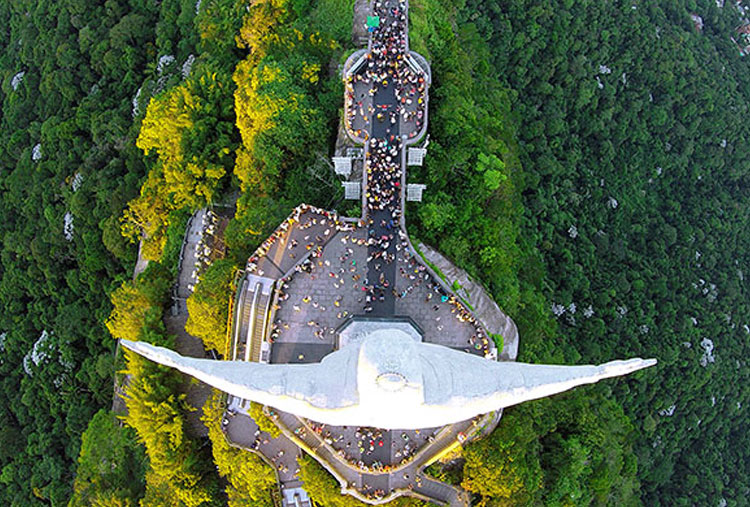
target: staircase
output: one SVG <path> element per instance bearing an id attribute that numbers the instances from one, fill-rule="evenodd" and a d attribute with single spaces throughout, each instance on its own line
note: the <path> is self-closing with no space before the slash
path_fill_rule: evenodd
<path id="1" fill-rule="evenodd" d="M 260 283 L 256 288 L 258 295 L 256 302 L 255 314 L 251 340 L 251 349 L 250 361 L 257 362 L 260 360 L 261 346 L 265 339 L 267 322 L 269 307 L 271 299 L 270 294 L 262 294 Z"/>

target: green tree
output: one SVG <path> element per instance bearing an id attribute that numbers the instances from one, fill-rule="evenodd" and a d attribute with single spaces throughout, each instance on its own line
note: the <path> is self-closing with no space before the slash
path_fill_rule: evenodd
<path id="1" fill-rule="evenodd" d="M 74 487 L 74 494 L 70 501 L 70 506 L 97 505 L 134 505 L 143 494 L 145 489 L 144 477 L 146 461 L 144 450 L 136 441 L 135 431 L 118 423 L 115 416 L 103 408 L 90 421 L 87 429 L 83 434 Z"/>

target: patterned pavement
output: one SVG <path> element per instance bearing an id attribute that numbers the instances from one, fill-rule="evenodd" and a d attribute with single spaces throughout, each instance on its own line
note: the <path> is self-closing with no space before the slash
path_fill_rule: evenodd
<path id="1" fill-rule="evenodd" d="M 272 363 L 316 363 L 338 347 L 337 331 L 349 320 L 355 317 L 381 319 L 410 317 L 423 333 L 423 341 L 483 355 L 488 349 L 476 336 L 482 334 L 475 323 L 468 322 L 465 310 L 409 251 L 401 226 L 402 178 L 385 179 L 383 171 L 401 161 L 400 171 L 406 171 L 400 138 L 411 139 L 419 135 L 418 122 L 426 129 L 427 76 L 423 72 L 397 90 L 394 77 L 370 84 L 358 79 L 348 79 L 346 122 L 351 138 L 377 140 L 399 148 L 386 168 L 376 166 L 367 171 L 365 195 L 380 185 L 387 204 L 365 208 L 360 224 L 345 224 L 330 213 L 303 205 L 297 208 L 247 263 L 249 273 L 277 280 L 270 335 Z M 355 427 L 334 427 L 303 420 L 292 415 L 279 412 L 277 422 L 287 433 L 286 445 L 302 445 L 335 472 L 345 489 L 365 498 L 381 498 L 396 490 L 402 493 L 412 489 L 454 506 L 466 503 L 458 490 L 420 475 L 425 460 L 450 447 L 477 422 L 467 421 L 446 427 L 408 431 Z M 276 456 L 282 473 L 295 473 L 269 439 L 261 437 L 247 416 L 235 415 L 226 428 L 231 440 L 242 439 L 266 456 Z M 397 0 L 383 0 L 372 5 L 381 15 L 381 27 L 394 28 L 385 35 L 399 41 L 406 28 L 396 23 L 408 10 L 408 3 Z M 399 59 L 398 74 L 410 63 L 406 36 L 401 47 L 378 54 Z M 385 152 L 371 153 L 369 143 L 365 146 L 370 165 L 384 164 Z M 280 482 L 298 480 L 293 474 Z M 361 70 L 366 71 L 370 62 L 366 59 Z M 368 48 L 374 48 L 372 36 Z M 385 263 L 384 256 L 394 260 Z"/>

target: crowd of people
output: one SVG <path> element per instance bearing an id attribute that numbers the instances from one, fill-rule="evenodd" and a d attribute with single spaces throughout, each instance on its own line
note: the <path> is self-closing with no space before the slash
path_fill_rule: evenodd
<path id="1" fill-rule="evenodd" d="M 425 94 L 427 85 L 424 72 L 407 52 L 406 28 L 407 24 L 406 2 L 402 0 L 381 1 L 374 3 L 373 13 L 379 20 L 379 25 L 373 28 L 368 50 L 362 63 L 346 79 L 346 114 L 347 125 L 359 140 L 367 141 L 370 137 L 367 127 L 375 120 L 394 125 L 398 122 L 408 127 L 408 137 L 415 137 L 421 132 L 425 119 Z M 396 104 L 393 110 L 381 110 L 373 104 L 373 98 L 381 87 L 388 87 L 391 82 L 394 86 Z"/>
<path id="2" fill-rule="evenodd" d="M 369 313 L 379 303 L 390 297 L 397 301 L 418 298 L 431 326 L 421 326 L 439 342 L 446 322 L 453 318 L 473 326 L 472 331 L 461 325 L 460 341 L 466 340 L 466 351 L 490 356 L 495 346 L 462 300 L 437 279 L 424 264 L 412 254 L 406 232 L 401 228 L 404 136 L 413 137 L 420 133 L 426 119 L 426 80 L 406 51 L 406 2 L 401 0 L 373 0 L 374 15 L 380 18 L 380 25 L 374 29 L 364 65 L 346 81 L 346 127 L 363 126 L 352 132 L 365 142 L 365 218 L 358 223 L 344 222 L 335 213 L 304 204 L 300 205 L 255 252 L 248 262 L 247 271 L 263 276 L 269 252 L 274 259 L 283 259 L 276 288 L 269 341 L 285 341 L 284 332 L 289 331 L 293 342 L 310 333 L 323 343 L 333 342 L 337 328 L 354 314 Z M 394 472 L 411 461 L 419 449 L 436 438 L 433 430 L 410 433 L 367 428 L 331 427 L 304 419 L 303 425 L 294 429 L 294 435 L 303 439 L 311 432 L 326 444 L 339 459 L 365 474 Z M 376 105 L 376 93 L 391 86 L 395 103 Z M 360 493 L 370 499 L 383 498 L 388 492 L 363 484 Z M 262 452 L 268 443 L 267 437 L 256 432 L 253 448 Z M 282 472 L 289 471 L 278 453 L 270 461 Z M 274 248 L 276 241 L 286 241 L 283 247 Z M 417 476 L 413 481 L 421 488 L 421 479 Z M 301 353 L 296 359 L 306 361 Z"/>
<path id="3" fill-rule="evenodd" d="M 262 432 L 259 428 L 256 428 L 253 434 L 253 440 L 249 443 L 249 448 L 260 453 L 267 458 L 277 471 L 286 474 L 290 472 L 289 463 L 296 464 L 296 456 L 287 456 L 287 459 L 283 459 L 285 455 L 285 451 L 272 445 L 272 440 L 267 433 Z M 232 408 L 228 408 L 224 414 L 221 427 L 223 433 L 227 433 L 231 418 L 235 417 L 238 413 Z M 299 468 L 295 466 L 294 474 L 299 473 Z"/>
<path id="4" fill-rule="evenodd" d="M 303 231 L 314 226 L 320 226 L 322 233 L 301 238 L 304 243 L 304 251 L 314 250 L 325 242 L 329 236 L 337 231 L 353 231 L 356 224 L 345 222 L 334 212 L 329 211 L 306 204 L 299 204 L 290 215 L 256 250 L 248 260 L 247 269 L 248 273 L 256 273 L 260 276 L 265 275 L 262 268 L 263 260 L 276 242 L 290 233 L 291 229 L 295 227 Z M 294 250 L 298 250 L 299 240 L 291 238 L 287 246 L 289 256 L 294 263 L 300 260 Z"/>
<path id="5" fill-rule="evenodd" d="M 291 275 L 280 280 L 279 296 L 273 310 L 279 310 L 289 296 L 288 289 L 291 276 L 304 273 L 311 279 L 327 276 L 334 288 L 348 295 L 348 286 L 353 286 L 360 309 L 366 314 L 391 297 L 406 298 L 415 288 L 424 283 L 440 300 L 453 306 L 451 313 L 459 320 L 475 324 L 476 331 L 467 341 L 467 349 L 491 354 L 491 342 L 471 315 L 456 297 L 447 294 L 436 280 L 408 252 L 408 241 L 401 227 L 402 141 L 397 123 L 401 119 L 420 123 L 424 118 L 425 74 L 416 72 L 413 65 L 406 61 L 406 2 L 399 0 L 382 0 L 374 3 L 374 13 L 381 22 L 373 31 L 366 60 L 359 71 L 347 79 L 348 115 L 360 115 L 368 126 L 373 121 L 387 122 L 384 135 L 372 136 L 367 140 L 365 201 L 367 206 L 365 222 L 358 224 L 367 228 L 367 239 L 352 232 L 356 226 L 342 221 L 333 213 L 307 205 L 301 205 L 263 244 L 249 261 L 249 271 L 264 274 L 256 269 L 263 256 L 267 254 L 278 239 L 289 233 L 293 226 L 302 231 L 317 226 L 314 232 L 304 236 L 297 233 L 287 244 L 286 256 L 297 262 Z M 305 304 L 315 311 L 336 311 L 337 320 L 351 317 L 351 312 L 340 307 L 340 298 L 333 301 L 318 301 L 309 293 L 290 305 L 295 312 L 304 314 L 306 324 L 318 339 L 325 340 L 335 333 L 336 321 L 323 326 L 315 313 L 305 310 Z M 332 259 L 323 259 L 323 245 L 338 231 L 350 232 L 340 239 L 346 244 L 351 239 L 352 245 L 340 256 L 338 265 L 331 266 Z M 372 101 L 378 91 L 391 85 L 396 104 L 374 106 Z M 290 323 L 276 317 L 268 341 L 275 341 L 284 330 L 290 329 Z M 416 273 L 399 264 L 397 273 L 387 268 L 401 252 L 409 264 L 415 264 Z M 367 266 L 356 265 L 353 247 L 368 246 Z M 399 275 L 409 280 L 406 287 L 397 291 L 394 277 Z M 441 316 L 435 316 L 438 332 L 442 331 L 444 324 L 439 322 Z"/>
<path id="6" fill-rule="evenodd" d="M 369 210 L 388 210 L 394 223 L 398 222 L 400 204 L 399 199 L 402 176 L 401 167 L 401 141 L 399 137 L 393 139 L 385 138 L 373 138 L 368 141 L 370 149 L 366 152 L 367 182 L 366 197 Z"/>
<path id="7" fill-rule="evenodd" d="M 211 265 L 215 258 L 223 256 L 223 241 L 219 238 L 223 237 L 223 228 L 219 216 L 209 209 L 191 218 L 188 224 L 188 229 L 192 229 L 192 221 L 197 219 L 200 215 L 200 225 L 197 229 L 195 234 L 198 238 L 195 248 L 195 260 L 187 288 L 190 293 L 194 292 L 195 286 L 198 282 L 200 274 Z M 183 264 L 185 252 L 184 246 L 180 256 L 179 265 Z"/>
<path id="8" fill-rule="evenodd" d="M 398 290 L 394 290 L 394 297 L 401 299 L 406 298 L 414 291 L 423 285 L 426 285 L 427 292 L 424 299 L 424 303 L 431 306 L 433 311 L 439 310 L 439 304 L 447 304 L 451 307 L 450 311 L 454 318 L 461 322 L 465 322 L 473 326 L 474 332 L 467 340 L 465 352 L 481 351 L 485 357 L 490 356 L 495 348 L 481 325 L 467 309 L 464 303 L 455 296 L 446 292 L 442 286 L 430 274 L 424 264 L 420 262 L 406 250 L 400 260 L 398 272 L 405 285 L 398 283 Z M 442 317 L 436 315 L 435 319 L 437 332 L 443 331 L 444 324 L 440 322 Z"/>
<path id="9" fill-rule="evenodd" d="M 403 465 L 414 457 L 415 452 L 425 443 L 434 441 L 433 430 L 415 430 L 415 434 L 412 438 L 405 432 L 397 433 L 393 432 L 390 445 L 386 444 L 384 430 L 376 428 L 365 427 L 351 428 L 355 432 L 348 439 L 345 433 L 350 428 L 344 427 L 329 427 L 324 424 L 309 420 L 305 420 L 306 427 L 316 434 L 335 451 L 336 455 L 350 465 L 365 473 L 387 473 Z M 378 460 L 368 460 L 369 464 L 364 460 L 387 447 L 388 463 Z M 396 459 L 391 460 L 390 455 Z"/>
<path id="10" fill-rule="evenodd" d="M 293 311 L 283 311 L 275 314 L 269 338 L 272 343 L 280 338 L 283 332 L 291 329 L 297 323 L 293 332 L 295 341 L 300 338 L 300 322 L 307 323 L 303 326 L 313 331 L 313 335 L 321 341 L 333 339 L 335 328 L 356 311 L 357 305 L 365 303 L 367 284 L 367 264 L 364 260 L 366 254 L 367 240 L 363 234 L 354 232 L 342 233 L 324 248 L 316 247 L 308 258 L 297 264 L 292 272 L 277 282 L 277 298 L 272 309 L 278 311 L 285 307 Z M 293 280 L 307 288 L 301 291 Z M 335 312 L 336 319 L 329 318 Z"/>

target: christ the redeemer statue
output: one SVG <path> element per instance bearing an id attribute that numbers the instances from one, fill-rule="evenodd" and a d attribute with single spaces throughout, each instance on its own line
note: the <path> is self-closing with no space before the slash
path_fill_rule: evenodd
<path id="1" fill-rule="evenodd" d="M 124 346 L 155 362 L 175 368 L 233 396 L 253 401 L 325 424 L 376 427 L 386 429 L 415 429 L 447 425 L 513 405 L 563 392 L 580 385 L 594 383 L 602 379 L 624 375 L 656 364 L 656 359 L 636 359 L 581 366 L 538 365 L 512 362 L 497 362 L 438 345 L 416 342 L 400 329 L 378 330 L 362 339 L 324 357 L 320 363 L 304 364 L 267 364 L 239 361 L 222 361 L 184 357 L 173 351 L 141 342 L 121 341 Z"/>

